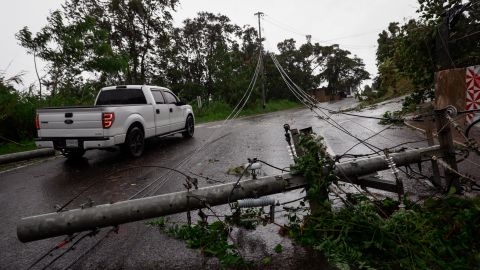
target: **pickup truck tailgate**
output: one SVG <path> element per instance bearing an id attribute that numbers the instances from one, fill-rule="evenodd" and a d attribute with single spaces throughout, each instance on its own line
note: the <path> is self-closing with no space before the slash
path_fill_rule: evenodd
<path id="1" fill-rule="evenodd" d="M 103 137 L 104 133 L 102 125 L 102 112 L 101 108 L 88 107 L 90 108 L 53 109 L 46 109 L 38 110 L 38 115 L 40 128 L 37 135 L 41 138 L 56 137 Z"/>

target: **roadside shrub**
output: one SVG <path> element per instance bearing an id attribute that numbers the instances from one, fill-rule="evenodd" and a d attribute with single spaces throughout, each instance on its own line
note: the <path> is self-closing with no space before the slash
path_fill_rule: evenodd
<path id="1" fill-rule="evenodd" d="M 6 139 L 17 141 L 33 138 L 35 133 L 35 114 L 36 104 L 32 99 L 27 96 L 22 95 L 17 92 L 11 87 L 0 83 L 0 135 L 4 138 L 0 141 L 5 142 Z"/>
<path id="2" fill-rule="evenodd" d="M 67 94 L 63 94 L 51 95 L 41 98 L 31 94 L 19 92 L 11 85 L 0 80 L 0 137 L 0 144 L 4 144 L 10 140 L 15 142 L 32 140 L 36 136 L 35 119 L 36 109 L 46 107 L 68 106 L 81 105 L 92 105 L 94 94 L 88 93 L 80 97 Z"/>

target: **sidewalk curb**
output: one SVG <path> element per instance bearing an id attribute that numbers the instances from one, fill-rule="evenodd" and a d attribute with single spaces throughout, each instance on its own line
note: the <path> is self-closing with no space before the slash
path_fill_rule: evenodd
<path id="1" fill-rule="evenodd" d="M 4 164 L 12 162 L 18 161 L 40 157 L 47 156 L 51 156 L 55 155 L 55 150 L 52 148 L 43 148 L 45 149 L 40 149 L 15 153 L 10 154 L 0 155 L 0 164 Z"/>

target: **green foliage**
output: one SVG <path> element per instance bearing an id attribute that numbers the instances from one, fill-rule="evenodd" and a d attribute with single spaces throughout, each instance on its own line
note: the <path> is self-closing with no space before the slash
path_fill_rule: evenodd
<path id="1" fill-rule="evenodd" d="M 5 142 L 0 143 L 0 155 L 13 153 L 18 152 L 28 151 L 36 149 L 36 146 L 34 141 L 30 140 L 26 140 L 24 141 L 17 142 L 13 143 Z M 0 136 L 0 140 L 2 140 L 2 139 Z M 4 138 L 3 140 L 6 141 Z"/>
<path id="2" fill-rule="evenodd" d="M 195 115 L 196 121 L 198 123 L 214 121 L 226 119 L 232 111 L 234 107 L 229 105 L 222 101 L 213 101 L 204 105 L 200 110 L 195 103 L 192 104 Z M 265 110 L 262 108 L 260 104 L 251 104 L 242 110 L 239 116 L 247 116 L 254 115 L 262 113 L 272 112 L 300 107 L 300 104 L 292 101 L 286 100 L 272 100 L 267 102 Z"/>
<path id="3" fill-rule="evenodd" d="M 277 244 L 274 248 L 274 251 L 277 253 L 282 253 L 283 251 L 283 246 L 281 244 Z"/>
<path id="4" fill-rule="evenodd" d="M 332 162 L 328 157 L 321 139 L 316 139 L 313 134 L 301 136 L 300 143 L 301 150 L 306 154 L 296 160 L 298 164 L 292 169 L 306 177 L 309 183 L 307 192 L 310 205 L 324 206 L 309 210 L 302 201 L 300 207 L 287 209 L 289 222 L 284 233 L 302 245 L 309 246 L 322 253 L 330 263 L 340 269 L 476 269 L 480 264 L 480 241 L 477 235 L 480 230 L 480 198 L 466 199 L 451 195 L 442 198 L 428 199 L 421 206 L 404 199 L 405 208 L 399 209 L 400 203 L 389 198 L 375 202 L 360 194 L 347 194 L 347 203 L 345 207 L 334 211 L 329 207 L 328 198 L 324 196 L 323 187 L 335 181 L 333 173 L 326 173 L 333 171 Z M 175 237 L 186 241 L 188 247 L 202 250 L 205 255 L 218 257 L 223 267 L 249 267 L 253 265 L 243 260 L 234 246 L 228 243 L 227 238 L 229 231 L 227 224 L 240 224 L 234 219 L 251 221 L 263 214 L 262 209 L 250 209 L 244 212 L 239 211 L 225 222 L 215 222 L 211 224 L 200 223 L 193 226 L 176 226 L 166 229 L 164 219 L 151 222 Z M 259 262 L 263 265 L 269 265 L 272 260 L 268 257 Z M 283 247 L 277 244 L 273 250 L 277 253 L 282 253 Z M 245 223 L 247 229 L 254 229 L 257 224 Z M 324 172 L 323 167 L 330 168 Z"/>
<path id="5" fill-rule="evenodd" d="M 405 112 L 412 112 L 416 110 L 417 105 L 423 103 L 425 99 L 425 97 L 433 99 L 434 95 L 434 91 L 416 91 L 406 97 L 402 104 L 402 111 Z"/>
<path id="6" fill-rule="evenodd" d="M 83 98 L 79 97 L 70 96 L 62 94 L 40 98 L 30 92 L 20 92 L 15 89 L 14 82 L 11 78 L 7 79 L 4 75 L 0 73 L 0 144 L 5 144 L 12 141 L 16 142 L 21 141 L 30 141 L 36 136 L 35 121 L 35 112 L 37 108 L 45 107 L 71 105 L 83 105 L 93 103 L 93 97 L 85 94 Z M 10 147 L 11 151 L 15 149 Z M 23 149 L 25 148 L 14 148 L 17 149 Z M 24 149 L 30 149 L 30 147 L 28 147 Z"/>
<path id="7" fill-rule="evenodd" d="M 436 59 L 437 53 L 435 49 L 438 30 L 444 21 L 445 11 L 464 2 L 474 2 L 472 1 L 450 0 L 419 0 L 419 7 L 417 11 L 420 18 L 416 20 L 412 19 L 402 25 L 396 22 L 390 23 L 387 31 L 383 31 L 378 35 L 377 64 L 380 73 L 375 79 L 374 87 L 378 92 L 377 98 L 385 96 L 395 96 L 399 94 L 405 94 L 412 93 L 404 105 L 404 111 L 410 111 L 418 104 L 433 96 L 434 72 L 444 69 Z M 460 68 L 478 64 L 480 60 L 480 53 L 478 49 L 479 41 L 477 32 L 480 26 L 477 14 L 480 14 L 480 6 L 473 4 L 450 22 L 451 26 L 450 35 L 446 41 L 449 45 L 449 53 L 452 67 Z M 398 85 L 402 80 L 408 83 Z"/>
<path id="8" fill-rule="evenodd" d="M 423 207 L 405 200 L 406 209 L 399 209 L 399 202 L 389 199 L 374 202 L 360 194 L 347 194 L 348 203 L 345 207 L 334 211 L 329 207 L 317 207 L 309 211 L 302 207 L 290 209 L 288 216 L 289 221 L 287 234 L 299 243 L 311 247 L 325 255 L 329 262 L 341 269 L 476 269 L 480 264 L 480 240 L 476 236 L 480 230 L 480 198 L 468 199 L 450 196 L 443 198 L 425 200 Z M 329 166 L 330 162 L 327 157 L 321 162 L 325 147 L 309 135 L 303 137 L 302 148 L 308 152 L 297 160 L 296 170 L 304 175 L 310 183 L 327 183 L 334 181 L 333 176 L 320 170 L 321 166 Z M 318 203 L 315 199 L 322 196 L 322 192 L 308 185 L 307 194 L 314 195 L 309 198 L 310 205 Z M 327 202 L 323 200 L 323 206 L 328 206 Z M 304 215 L 299 215 L 300 210 Z"/>
<path id="9" fill-rule="evenodd" d="M 370 75 L 364 68 L 365 66 L 362 60 L 356 56 L 350 57 L 351 53 L 347 50 L 340 49 L 338 44 L 322 47 L 317 44 L 314 50 L 320 52 L 316 59 L 317 64 L 320 68 L 319 78 L 328 82 L 328 88 L 333 95 L 342 92 L 348 92 L 351 90 L 356 90 L 364 80 L 369 79 Z"/>
<path id="10" fill-rule="evenodd" d="M 270 257 L 266 257 L 261 260 L 262 265 L 270 265 L 272 262 L 272 258 Z"/>
<path id="11" fill-rule="evenodd" d="M 386 200 L 380 203 L 375 203 L 368 200 L 361 200 L 352 206 L 341 209 L 337 212 L 323 211 L 305 218 L 303 223 L 290 227 L 289 235 L 302 244 L 312 246 L 323 253 L 331 263 L 346 270 L 348 266 L 356 268 L 401 269 L 473 269 L 478 267 L 480 263 L 480 242 L 476 236 L 480 228 L 480 199 L 465 199 L 454 197 L 448 197 L 441 199 L 431 199 L 425 202 L 424 207 L 416 207 L 404 210 L 392 211 L 392 200 Z M 383 212 L 392 213 L 385 217 Z"/>
<path id="12" fill-rule="evenodd" d="M 308 184 L 307 189 L 307 194 L 306 198 L 312 203 L 315 203 L 322 207 L 330 208 L 327 202 L 328 198 L 327 189 L 331 182 L 335 181 L 337 177 L 333 174 L 334 160 L 330 158 L 326 151 L 326 147 L 323 143 L 323 138 L 314 134 L 302 134 L 300 137 L 299 146 L 302 151 L 304 151 L 304 155 L 296 158 L 295 163 L 291 168 L 293 173 L 303 175 L 307 181 Z"/>
<path id="13" fill-rule="evenodd" d="M 400 111 L 393 111 L 395 112 L 386 111 L 382 116 L 383 119 L 379 121 L 379 124 L 383 125 L 394 124 L 400 125 L 404 123 L 403 116 L 404 114 Z"/>
<path id="14" fill-rule="evenodd" d="M 264 216 L 265 214 L 263 207 L 257 208 L 236 209 L 234 213 L 230 216 L 226 217 L 225 221 L 229 224 L 242 228 L 249 230 L 253 230 L 259 225 L 264 223 L 264 221 L 269 219 L 269 216 Z"/>
<path id="15" fill-rule="evenodd" d="M 12 87 L 5 85 L 0 82 L 0 135 L 6 139 L 0 139 L 0 141 L 7 143 L 6 138 L 7 139 L 18 141 L 33 138 L 33 134 L 35 133 L 35 111 L 37 102 L 27 96 L 18 94 Z"/>
<path id="16" fill-rule="evenodd" d="M 88 0 L 68 0 L 60 9 L 51 13 L 47 20 L 47 24 L 37 33 L 32 33 L 26 26 L 17 33 L 17 38 L 22 46 L 30 53 L 48 63 L 47 75 L 41 79 L 48 92 L 54 95 L 68 90 L 70 95 L 81 95 L 80 89 L 85 84 L 95 82 L 102 86 L 114 84 L 155 84 L 167 86 L 187 100 L 192 100 L 199 96 L 204 98 L 211 97 L 231 105 L 235 104 L 249 85 L 257 63 L 259 50 L 256 29 L 250 26 L 241 27 L 231 22 L 228 16 L 206 12 L 200 12 L 193 18 L 186 19 L 180 27 L 172 27 L 172 14 L 179 0 L 162 1 L 158 0 L 122 0 L 110 1 Z M 362 61 L 337 45 L 324 47 L 317 44 L 306 43 L 297 48 L 295 40 L 288 39 L 278 44 L 280 52 L 278 59 L 287 72 L 298 85 L 307 90 L 317 87 L 325 79 L 334 91 L 355 88 L 369 76 Z M 296 99 L 286 87 L 266 53 L 263 57 L 268 77 L 259 76 L 258 83 L 265 81 L 268 99 Z M 251 99 L 257 103 L 260 98 L 260 87 L 255 87 Z M 321 74 L 316 75 L 317 67 Z"/>
<path id="17" fill-rule="evenodd" d="M 223 222 L 217 221 L 210 224 L 206 224 L 201 222 L 195 225 L 190 226 L 186 225 L 175 225 L 171 227 L 166 227 L 164 220 L 157 220 L 148 224 L 158 226 L 161 230 L 178 239 L 186 241 L 187 248 L 198 249 L 207 257 L 217 257 L 222 268 L 248 268 L 252 263 L 244 260 L 238 252 L 236 246 L 229 243 L 228 236 L 230 232 L 230 228 Z"/>
<path id="18" fill-rule="evenodd" d="M 32 33 L 28 27 L 21 28 L 16 37 L 22 47 L 33 56 L 34 61 L 41 60 L 46 63 L 45 74 L 39 74 L 39 88 L 31 87 L 27 98 L 14 89 L 0 92 L 0 101 L 8 100 L 9 104 L 19 103 L 17 109 L 0 108 L 0 115 L 18 115 L 5 126 L 10 130 L 16 130 L 25 134 L 7 134 L 14 140 L 34 137 L 32 121 L 33 112 L 37 107 L 91 104 L 100 88 L 108 85 L 129 84 L 153 84 L 169 87 L 185 100 L 194 100 L 199 96 L 206 100 L 213 98 L 212 102 L 197 112 L 198 122 L 224 119 L 249 87 L 258 59 L 258 34 L 254 27 L 248 26 L 240 27 L 224 15 L 200 11 L 195 17 L 186 19 L 181 26 L 174 27 L 172 15 L 179 1 L 175 0 L 117 0 L 111 1 L 89 0 L 66 0 L 60 9 L 51 12 L 45 25 L 36 33 Z M 278 44 L 280 52 L 277 58 L 296 84 L 306 90 L 315 88 L 323 81 L 328 81 L 333 91 L 357 88 L 368 75 L 361 60 L 336 46 L 323 47 L 318 44 L 304 43 L 297 48 L 295 40 L 288 39 Z M 265 53 L 263 60 L 267 76 L 259 76 L 243 116 L 295 107 L 295 98 L 283 82 L 273 64 Z M 268 103 L 266 110 L 261 110 L 261 83 L 265 83 Z"/>
<path id="19" fill-rule="evenodd" d="M 163 230 L 164 228 L 165 230 L 166 223 L 166 219 L 162 217 L 160 217 L 146 222 L 147 225 L 155 226 L 158 227 Z"/>

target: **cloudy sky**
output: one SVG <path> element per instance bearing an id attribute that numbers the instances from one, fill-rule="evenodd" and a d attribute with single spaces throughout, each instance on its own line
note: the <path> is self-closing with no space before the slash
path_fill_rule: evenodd
<path id="1" fill-rule="evenodd" d="M 175 24 L 180 26 L 184 19 L 194 17 L 197 12 L 202 11 L 225 14 L 235 23 L 239 25 L 251 25 L 257 27 L 258 23 L 254 13 L 260 10 L 266 14 L 262 22 L 262 30 L 267 41 L 265 45 L 268 50 L 275 50 L 277 43 L 287 38 L 295 38 L 299 44 L 305 42 L 307 34 L 312 35 L 312 42 L 319 42 L 324 45 L 338 43 L 341 48 L 347 49 L 364 60 L 368 71 L 372 74 L 376 74 L 375 57 L 377 35 L 381 30 L 386 28 L 389 22 L 394 21 L 402 22 L 416 17 L 415 12 L 417 5 L 417 0 L 265 0 L 181 0 L 174 17 Z M 51 11 L 59 8 L 63 0 L 23 0 L 7 1 L 3 0 L 1 5 L 0 12 L 0 70 L 6 70 L 7 75 L 13 75 L 25 70 L 25 85 L 35 82 L 33 58 L 25 53 L 24 49 L 18 45 L 14 34 L 26 25 L 33 31 L 38 31 L 46 22 L 46 18 Z"/>

